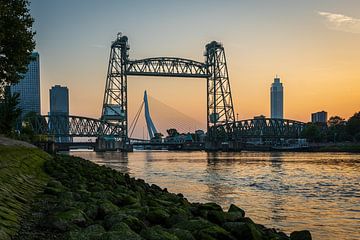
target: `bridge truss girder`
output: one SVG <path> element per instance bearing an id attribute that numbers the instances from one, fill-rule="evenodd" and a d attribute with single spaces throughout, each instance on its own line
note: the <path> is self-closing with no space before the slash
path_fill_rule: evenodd
<path id="1" fill-rule="evenodd" d="M 123 132 L 122 127 L 118 125 L 96 119 L 86 117 L 67 115 L 46 115 L 44 116 L 39 116 L 28 121 L 35 134 L 52 136 L 56 138 L 59 137 L 106 137 L 121 137 Z"/>
<path id="2" fill-rule="evenodd" d="M 263 119 L 251 119 L 236 121 L 234 125 L 233 135 L 232 139 L 237 141 L 242 139 L 255 138 L 282 139 L 299 138 L 301 133 L 305 127 L 305 123 L 297 121 L 284 119 L 261 118 Z"/>
<path id="3" fill-rule="evenodd" d="M 148 76 L 178 77 L 203 78 L 208 77 L 207 69 L 205 64 L 193 60 L 171 57 L 159 57 L 157 58 L 148 58 L 146 59 L 129 61 L 127 65 L 126 72 L 127 75 Z"/>

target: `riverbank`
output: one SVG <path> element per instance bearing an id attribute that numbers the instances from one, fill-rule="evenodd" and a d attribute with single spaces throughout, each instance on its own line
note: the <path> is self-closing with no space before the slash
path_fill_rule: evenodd
<path id="1" fill-rule="evenodd" d="M 347 144 L 339 144 L 335 145 L 334 144 L 330 145 L 316 145 L 311 148 L 310 151 L 317 152 L 343 152 L 356 153 L 360 153 L 360 146 L 359 144 L 355 145 Z"/>
<path id="2" fill-rule="evenodd" d="M 26 214 L 30 214 L 31 204 L 36 196 L 42 192 L 47 183 L 49 178 L 43 169 L 43 164 L 52 157 L 48 154 L 28 144 L 23 144 L 19 141 L 14 141 L 12 142 L 6 141 L 7 145 L 8 146 L 0 145 L 0 230 L 0 239 L 4 240 L 9 239 L 16 234 L 20 227 L 20 222 Z M 0 140 L 3 144 L 4 137 Z"/>
<path id="3" fill-rule="evenodd" d="M 0 239 L 8 239 L 17 231 L 16 239 L 177 239 L 290 239 L 289 237 L 285 234 L 255 223 L 245 215 L 243 210 L 233 205 L 225 213 L 217 203 L 191 203 L 180 194 L 171 193 L 155 185 L 150 185 L 139 179 L 135 179 L 106 167 L 99 166 L 81 158 L 61 155 L 50 156 L 36 149 L 36 155 L 28 155 L 33 151 L 26 148 L 20 148 L 7 149 L 7 154 L 4 158 L 4 147 L 1 147 L 1 163 L 5 158 L 9 161 L 22 162 L 26 161 L 26 165 L 35 166 L 34 175 L 28 182 L 41 180 L 36 191 L 32 191 L 32 195 L 26 196 L 23 209 L 32 209 L 27 211 L 19 211 L 19 218 L 15 219 L 18 223 L 21 218 L 20 230 L 16 227 L 12 228 L 12 232 L 6 232 L 7 227 L 2 218 L 1 231 L 7 233 Z M 291 234 L 291 239 L 306 239 L 312 238 L 307 230 Z M 41 152 L 41 161 L 34 165 L 35 160 Z M 15 156 L 22 156 L 22 160 L 16 160 Z M 23 173 L 13 172 L 13 174 L 22 175 Z M 3 199 L 0 204 L 5 204 Z"/>

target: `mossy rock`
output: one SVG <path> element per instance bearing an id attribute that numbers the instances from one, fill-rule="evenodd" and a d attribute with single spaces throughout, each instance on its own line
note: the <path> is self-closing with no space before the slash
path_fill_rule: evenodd
<path id="1" fill-rule="evenodd" d="M 119 208 L 111 202 L 109 201 L 103 201 L 98 204 L 98 216 L 101 220 L 102 219 L 106 216 L 112 213 L 118 212 Z"/>
<path id="2" fill-rule="evenodd" d="M 135 204 L 139 203 L 139 201 L 138 199 L 134 197 L 129 194 L 117 194 L 114 198 L 114 202 L 117 206 L 121 207 L 122 206 L 126 206 Z"/>
<path id="3" fill-rule="evenodd" d="M 79 231 L 71 231 L 66 238 L 66 239 L 73 240 L 93 240 L 100 239 L 102 235 L 106 232 L 104 228 L 100 225 L 98 224 L 94 224 L 96 225 L 91 225 L 86 228 Z"/>
<path id="4" fill-rule="evenodd" d="M 251 231 L 252 237 L 253 240 L 265 240 L 267 239 L 264 232 L 258 227 L 257 226 L 256 224 L 252 223 L 247 223 L 247 224 Z"/>
<path id="5" fill-rule="evenodd" d="M 190 231 L 182 229 L 174 228 L 168 230 L 171 234 L 175 235 L 179 240 L 195 240 L 194 236 L 192 235 Z"/>
<path id="6" fill-rule="evenodd" d="M 49 217 L 47 220 L 49 225 L 53 228 L 60 231 L 66 231 L 72 229 L 76 229 L 76 226 L 85 226 L 87 221 L 86 216 L 84 212 L 78 209 L 73 209 L 63 212 L 59 212 L 54 215 Z"/>
<path id="7" fill-rule="evenodd" d="M 96 204 L 92 203 L 88 203 L 84 210 L 85 213 L 90 219 L 95 220 L 99 220 L 98 213 L 98 206 Z"/>
<path id="8" fill-rule="evenodd" d="M 189 217 L 188 215 L 184 214 L 171 214 L 171 216 L 166 220 L 165 225 L 166 227 L 170 227 L 176 224 L 181 222 L 188 221 Z"/>
<path id="9" fill-rule="evenodd" d="M 117 212 L 107 216 L 104 220 L 104 224 L 105 228 L 111 231 L 115 231 L 114 226 L 118 225 L 117 224 L 122 222 L 128 225 L 132 230 L 136 232 L 140 232 L 145 227 L 144 223 L 137 218 L 133 216 L 125 214 L 121 212 Z"/>
<path id="10" fill-rule="evenodd" d="M 172 234 L 160 226 L 158 225 L 156 226 L 142 230 L 140 234 L 142 237 L 148 240 L 179 240 L 179 239 L 176 235 Z"/>
<path id="11" fill-rule="evenodd" d="M 242 217 L 245 217 L 245 211 L 237 206 L 233 204 L 231 204 L 228 210 L 229 213 L 232 212 L 238 213 L 239 211 L 242 215 Z"/>
<path id="12" fill-rule="evenodd" d="M 199 204 L 199 207 L 198 205 L 199 210 L 208 210 L 223 211 L 220 205 L 217 204 L 212 202 L 208 202 L 210 203 Z"/>
<path id="13" fill-rule="evenodd" d="M 183 221 L 174 225 L 173 228 L 177 228 L 187 230 L 191 232 L 192 233 L 198 231 L 202 229 L 208 228 L 214 226 L 214 224 L 206 220 L 200 218 L 198 219 L 193 219 L 185 221 Z"/>
<path id="14" fill-rule="evenodd" d="M 53 179 L 51 180 L 47 183 L 47 187 L 57 188 L 61 189 L 64 188 L 64 187 L 61 182 Z"/>
<path id="15" fill-rule="evenodd" d="M 166 211 L 161 208 L 150 208 L 148 213 L 146 217 L 151 223 L 156 224 L 164 224 L 169 219 L 170 215 L 170 214 L 166 212 Z"/>
<path id="16" fill-rule="evenodd" d="M 252 235 L 251 230 L 248 225 L 247 223 L 241 222 L 227 222 L 223 224 L 223 228 L 239 239 L 250 240 L 252 239 Z"/>
<path id="17" fill-rule="evenodd" d="M 227 231 L 219 226 L 215 225 L 210 227 L 198 231 L 198 232 L 195 233 L 196 238 L 199 239 L 212 239 L 231 240 L 235 240 L 235 237 L 234 237 Z"/>
<path id="18" fill-rule="evenodd" d="M 311 234 L 308 230 L 304 230 L 302 231 L 295 231 L 290 234 L 290 239 L 293 240 L 312 240 L 312 238 Z"/>
<path id="19" fill-rule="evenodd" d="M 124 223 L 119 223 L 117 224 L 116 225 L 116 231 L 110 231 L 103 234 L 101 236 L 99 239 L 104 240 L 140 240 L 142 239 L 138 234 L 133 231 Z"/>

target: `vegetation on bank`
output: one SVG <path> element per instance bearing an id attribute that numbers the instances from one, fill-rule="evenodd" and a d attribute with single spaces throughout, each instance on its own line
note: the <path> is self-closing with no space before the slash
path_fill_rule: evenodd
<path id="1" fill-rule="evenodd" d="M 10 239 L 19 229 L 20 225 L 20 221 L 25 214 L 29 212 L 30 208 L 30 204 L 36 195 L 41 192 L 48 181 L 48 177 L 43 170 L 43 165 L 46 160 L 50 159 L 50 156 L 41 150 L 34 148 L 0 146 L 0 227 L 0 239 L 3 240 Z"/>
<path id="2" fill-rule="evenodd" d="M 323 146 L 319 147 L 314 150 L 317 152 L 347 152 L 351 153 L 351 152 L 355 153 L 359 153 L 360 151 L 360 144 L 358 145 L 341 145 Z"/>
<path id="3" fill-rule="evenodd" d="M 245 211 L 232 204 L 227 212 L 223 211 L 221 207 L 215 203 L 191 203 L 180 194 L 171 193 L 155 185 L 150 185 L 139 179 L 135 179 L 104 166 L 100 166 L 80 158 L 62 155 L 58 155 L 46 160 L 44 169 L 50 178 L 43 192 L 38 195 L 32 206 L 32 213 L 23 220 L 20 231 L 15 239 L 124 239 L 146 239 L 150 240 L 163 239 L 175 240 L 180 239 L 250 239 L 259 240 L 264 239 L 312 239 L 308 231 L 293 232 L 290 238 L 285 234 L 255 223 L 249 218 L 245 216 Z M 25 159 L 26 153 L 22 153 Z"/>
<path id="4" fill-rule="evenodd" d="M 322 142 L 330 142 L 334 143 L 345 142 L 360 142 L 360 112 L 357 112 L 347 120 L 344 119 L 338 116 L 333 116 L 328 120 L 327 124 L 317 123 L 308 123 L 302 133 L 301 132 L 302 137 L 307 139 L 308 141 L 317 143 Z"/>

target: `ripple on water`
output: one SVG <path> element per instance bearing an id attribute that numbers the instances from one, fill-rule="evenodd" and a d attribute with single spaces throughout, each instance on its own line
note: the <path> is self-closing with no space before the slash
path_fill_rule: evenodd
<path id="1" fill-rule="evenodd" d="M 73 152 L 72 154 L 91 160 L 98 164 L 111 167 L 121 172 L 128 173 L 135 177 L 142 178 L 150 183 L 154 183 L 173 192 L 182 193 L 191 201 L 199 202 L 214 201 L 220 204 L 226 210 L 230 204 L 234 203 L 243 208 L 251 218 L 262 224 L 279 229 L 288 233 L 294 230 L 309 229 L 312 233 L 314 239 L 336 239 L 351 240 L 360 239 L 360 154 L 332 153 L 267 153 L 253 152 L 231 153 L 179 152 L 149 152 L 113 153 Z"/>

